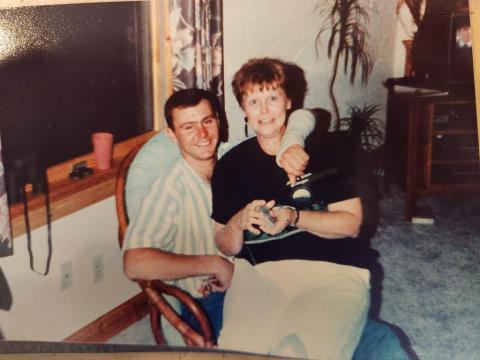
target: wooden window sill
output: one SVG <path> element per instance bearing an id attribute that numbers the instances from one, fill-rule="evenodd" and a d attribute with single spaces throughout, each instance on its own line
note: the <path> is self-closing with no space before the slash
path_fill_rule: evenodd
<path id="1" fill-rule="evenodd" d="M 157 133 L 153 131 L 114 145 L 112 167 L 107 170 L 100 170 L 95 167 L 94 153 L 87 154 L 47 169 L 50 197 L 50 209 L 52 222 L 110 197 L 114 196 L 116 177 L 120 164 L 129 151 L 137 145 L 146 141 Z M 46 224 L 45 196 L 32 194 L 31 184 L 27 188 L 28 212 L 31 231 Z M 23 202 L 10 205 L 10 211 L 13 239 L 26 233 Z M 81 180 L 73 180 L 69 178 L 72 166 L 81 161 L 87 161 L 87 167 L 95 169 L 93 174 Z"/>

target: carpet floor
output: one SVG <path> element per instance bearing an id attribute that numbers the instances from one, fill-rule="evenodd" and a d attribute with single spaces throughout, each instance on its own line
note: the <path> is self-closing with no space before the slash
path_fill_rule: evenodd
<path id="1" fill-rule="evenodd" d="M 480 197 L 432 197 L 420 199 L 417 204 L 431 207 L 435 225 L 415 225 L 405 220 L 404 212 L 405 206 L 404 194 L 395 187 L 390 194 L 381 200 L 381 219 L 376 233 L 371 242 L 372 247 L 379 251 L 384 274 L 380 318 L 393 326 L 408 350 L 413 360 L 469 360 L 480 359 Z M 110 340 L 109 343 L 138 344 L 155 344 L 149 322 L 148 317 L 143 319 Z"/>
<path id="2" fill-rule="evenodd" d="M 448 196 L 421 198 L 417 204 L 431 207 L 435 225 L 415 225 L 405 220 L 404 213 L 405 205 L 404 194 L 398 190 L 382 200 L 380 224 L 371 244 L 381 254 L 380 261 L 384 270 L 384 274 L 380 319 L 399 327 L 410 341 L 414 353 L 411 357 L 426 360 L 451 359 L 466 360 L 480 359 L 480 197 Z"/>

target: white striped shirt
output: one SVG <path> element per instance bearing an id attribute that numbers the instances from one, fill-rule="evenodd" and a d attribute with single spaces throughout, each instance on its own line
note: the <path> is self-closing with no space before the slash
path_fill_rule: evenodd
<path id="1" fill-rule="evenodd" d="M 210 217 L 212 210 L 212 204 L 211 187 L 188 165 L 184 159 L 180 158 L 172 168 L 159 176 L 152 186 L 148 195 L 143 199 L 142 204 L 136 212 L 128 227 L 123 248 L 124 250 L 134 248 L 156 248 L 177 254 L 192 255 L 202 255 L 219 254 L 214 242 L 214 223 Z M 201 296 L 198 290 L 205 275 L 201 277 L 191 277 L 170 282 L 195 296 Z"/>

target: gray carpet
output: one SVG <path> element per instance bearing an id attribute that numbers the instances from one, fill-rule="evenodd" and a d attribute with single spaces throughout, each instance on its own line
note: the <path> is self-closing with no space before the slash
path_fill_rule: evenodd
<path id="1" fill-rule="evenodd" d="M 372 240 L 372 246 L 380 252 L 380 261 L 384 270 L 382 298 L 380 318 L 390 324 L 394 324 L 396 330 L 410 352 L 412 359 L 431 360 L 471 360 L 480 359 L 480 197 L 433 197 L 420 199 L 418 204 L 431 206 L 436 225 L 413 225 L 404 218 L 405 201 L 403 193 L 397 189 L 392 189 L 392 193 L 381 201 L 381 218 L 377 233 Z M 154 344 L 154 340 L 149 328 L 149 320 L 145 318 L 109 341 L 112 343 Z"/>
<path id="2" fill-rule="evenodd" d="M 376 235 L 372 240 L 372 246 L 381 253 L 380 261 L 384 269 L 385 277 L 383 281 L 382 303 L 380 318 L 399 327 L 410 340 L 412 348 L 420 360 L 447 359 L 469 360 L 480 359 L 480 197 L 431 197 L 420 199 L 417 204 L 431 206 L 436 225 L 413 225 L 404 218 L 404 194 L 397 190 L 381 201 L 381 221 Z"/>

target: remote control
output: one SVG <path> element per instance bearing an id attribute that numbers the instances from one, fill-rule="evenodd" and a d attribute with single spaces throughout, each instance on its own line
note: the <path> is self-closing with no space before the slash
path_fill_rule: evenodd
<path id="1" fill-rule="evenodd" d="M 258 211 L 265 215 L 265 219 L 269 228 L 273 228 L 275 221 L 276 223 L 276 218 L 270 215 L 269 211 L 271 209 L 265 206 L 261 206 Z"/>

